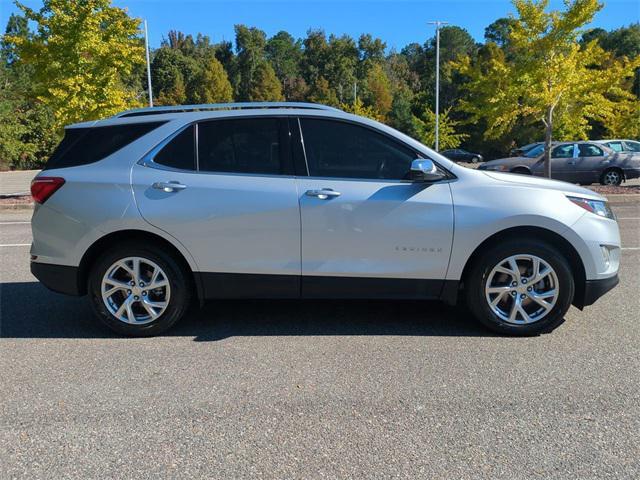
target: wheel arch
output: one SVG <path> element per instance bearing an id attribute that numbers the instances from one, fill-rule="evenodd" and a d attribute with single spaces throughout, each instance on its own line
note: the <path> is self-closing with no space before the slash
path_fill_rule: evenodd
<path id="1" fill-rule="evenodd" d="M 478 261 L 486 249 L 496 244 L 497 242 L 509 239 L 519 238 L 536 239 L 544 241 L 560 251 L 561 254 L 568 260 L 575 282 L 575 291 L 572 303 L 577 307 L 582 309 L 584 305 L 586 274 L 585 268 L 579 253 L 575 248 L 567 239 L 555 232 L 546 228 L 531 226 L 517 226 L 502 230 L 490 236 L 478 245 L 467 260 L 463 269 L 461 277 L 461 283 L 460 287 L 464 289 L 465 281 L 474 263 Z"/>
<path id="2" fill-rule="evenodd" d="M 142 230 L 129 229 L 112 232 L 101 237 L 95 241 L 85 252 L 80 262 L 78 269 L 78 283 L 80 294 L 87 294 L 88 279 L 91 267 L 96 261 L 101 253 L 116 244 L 128 241 L 133 241 L 140 242 L 144 245 L 152 244 L 161 248 L 175 258 L 192 277 L 196 295 L 202 302 L 203 296 L 202 284 L 199 274 L 192 269 L 184 254 L 171 242 L 159 235 L 151 232 Z"/>
<path id="3" fill-rule="evenodd" d="M 531 175 L 532 173 L 531 168 L 525 165 L 518 165 L 509 170 L 510 173 L 522 174 L 526 174 Z"/>

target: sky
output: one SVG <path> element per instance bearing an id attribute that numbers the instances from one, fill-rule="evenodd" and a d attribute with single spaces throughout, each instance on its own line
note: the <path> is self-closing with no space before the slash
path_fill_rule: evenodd
<path id="1" fill-rule="evenodd" d="M 362 33 L 370 33 L 386 42 L 388 48 L 400 49 L 409 43 L 416 42 L 422 43 L 434 34 L 434 27 L 426 23 L 432 20 L 442 20 L 466 29 L 478 42 L 483 40 L 484 28 L 498 18 L 515 12 L 510 0 L 470 0 L 404 1 L 370 0 L 281 1 L 265 0 L 260 1 L 178 0 L 113 0 L 114 5 L 128 9 L 131 15 L 148 20 L 150 47 L 157 48 L 169 30 L 178 30 L 195 35 L 199 32 L 209 36 L 214 42 L 234 39 L 233 26 L 238 23 L 260 28 L 270 36 L 281 30 L 289 31 L 295 38 L 304 37 L 308 29 L 322 28 L 328 34 L 348 34 L 356 38 Z M 603 0 L 605 6 L 596 16 L 591 26 L 609 30 L 640 21 L 640 0 Z M 9 14 L 18 11 L 11 0 L 0 0 L 0 21 L 3 32 Z M 34 8 L 41 6 L 41 1 L 21 0 L 28 6 Z M 551 8 L 563 8 L 563 0 L 551 0 Z"/>

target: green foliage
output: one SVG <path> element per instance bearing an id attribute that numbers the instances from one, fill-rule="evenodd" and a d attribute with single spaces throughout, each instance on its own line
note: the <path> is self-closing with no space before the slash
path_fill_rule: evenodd
<path id="1" fill-rule="evenodd" d="M 213 56 L 204 64 L 202 69 L 196 74 L 193 91 L 193 103 L 219 103 L 230 102 L 233 98 L 233 90 L 226 73 L 221 63 Z"/>
<path id="2" fill-rule="evenodd" d="M 281 85 L 273 69 L 270 64 L 266 62 L 261 62 L 255 69 L 249 89 L 248 98 L 251 101 L 279 101 L 283 100 L 282 89 Z"/>
<path id="3" fill-rule="evenodd" d="M 346 103 L 340 104 L 340 108 L 346 112 L 350 113 L 375 120 L 380 122 L 384 121 L 384 117 L 371 106 L 365 106 L 360 98 L 358 98 L 352 103 Z"/>
<path id="4" fill-rule="evenodd" d="M 468 136 L 468 134 L 455 132 L 460 123 L 450 117 L 451 108 L 449 108 L 439 114 L 439 149 L 444 150 L 458 147 Z M 425 108 L 422 112 L 422 117 L 413 116 L 414 128 L 418 139 L 426 145 L 434 148 L 435 144 L 435 135 L 436 115 L 431 109 Z"/>
<path id="5" fill-rule="evenodd" d="M 379 114 L 380 118 L 385 119 L 392 106 L 393 97 L 391 87 L 391 83 L 381 64 L 377 63 L 370 68 L 366 78 L 366 94 L 367 102 L 372 106 L 373 110 Z"/>

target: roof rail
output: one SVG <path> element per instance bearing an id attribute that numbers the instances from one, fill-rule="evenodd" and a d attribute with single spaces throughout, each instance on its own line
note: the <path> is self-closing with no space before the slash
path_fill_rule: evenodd
<path id="1" fill-rule="evenodd" d="M 162 106 L 133 109 L 121 112 L 111 118 L 118 118 L 148 115 L 154 115 L 166 113 L 174 113 L 219 110 L 264 109 L 286 108 L 305 109 L 340 111 L 339 109 L 321 104 L 300 102 L 238 102 L 234 103 L 201 104 L 191 105 Z"/>

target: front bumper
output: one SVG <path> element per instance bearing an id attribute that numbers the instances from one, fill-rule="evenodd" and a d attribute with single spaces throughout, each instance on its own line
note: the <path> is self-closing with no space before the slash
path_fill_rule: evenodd
<path id="1" fill-rule="evenodd" d="M 80 287 L 79 276 L 79 268 L 77 267 L 42 263 L 32 261 L 30 266 L 31 272 L 41 283 L 54 292 L 78 296 L 85 294 Z"/>
<path id="2" fill-rule="evenodd" d="M 593 280 L 589 280 L 585 281 L 584 288 L 577 291 L 573 303 L 577 308 L 582 309 L 587 306 L 591 305 L 613 288 L 618 285 L 619 281 L 618 274 L 608 278 Z"/>

